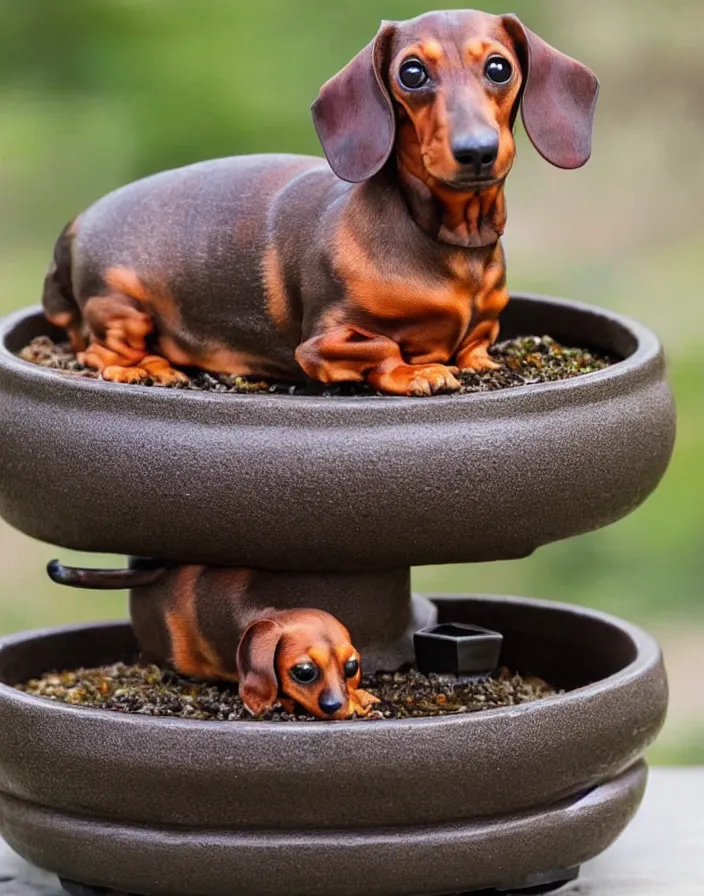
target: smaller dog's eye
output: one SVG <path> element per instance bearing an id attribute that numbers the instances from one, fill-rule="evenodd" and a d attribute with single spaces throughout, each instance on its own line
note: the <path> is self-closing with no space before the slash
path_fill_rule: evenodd
<path id="1" fill-rule="evenodd" d="M 290 676 L 296 681 L 302 684 L 310 684 L 317 680 L 319 673 L 318 668 L 311 662 L 301 663 L 294 666 L 290 669 Z"/>
<path id="2" fill-rule="evenodd" d="M 424 66 L 416 59 L 407 59 L 401 66 L 399 72 L 399 78 L 404 87 L 411 89 L 416 89 L 424 85 L 428 79 L 428 73 Z"/>
<path id="3" fill-rule="evenodd" d="M 352 678 L 358 673 L 359 669 L 359 663 L 356 658 L 352 658 L 345 663 L 344 668 L 344 673 L 346 678 Z"/>
<path id="4" fill-rule="evenodd" d="M 486 77 L 491 81 L 497 84 L 506 84 L 511 78 L 513 70 L 510 62 L 503 57 L 497 55 L 490 57 L 486 64 L 485 71 Z"/>

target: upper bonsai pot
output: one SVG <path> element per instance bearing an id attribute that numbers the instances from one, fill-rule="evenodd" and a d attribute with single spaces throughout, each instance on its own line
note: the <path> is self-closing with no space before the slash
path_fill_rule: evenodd
<path id="1" fill-rule="evenodd" d="M 174 561 L 291 570 L 342 570 L 503 559 L 526 555 L 538 546 L 604 526 L 632 511 L 654 488 L 666 469 L 673 446 L 675 417 L 659 342 L 647 329 L 616 314 L 556 299 L 515 295 L 502 318 L 502 337 L 549 334 L 563 343 L 604 351 L 622 359 L 610 368 L 565 381 L 480 394 L 426 398 L 354 397 L 339 398 L 199 393 L 111 383 L 63 375 L 28 363 L 14 354 L 38 334 L 56 334 L 35 308 L 9 317 L 0 324 L 0 514 L 15 527 L 41 540 L 76 549 L 147 556 Z"/>

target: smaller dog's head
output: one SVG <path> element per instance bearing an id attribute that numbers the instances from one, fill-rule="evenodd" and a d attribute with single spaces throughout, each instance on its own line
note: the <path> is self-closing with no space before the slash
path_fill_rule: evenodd
<path id="1" fill-rule="evenodd" d="M 497 16 L 471 10 L 430 13 L 406 22 L 384 22 L 374 40 L 324 86 L 312 108 L 315 125 L 327 158 L 334 172 L 345 181 L 361 182 L 381 170 L 395 148 L 403 164 L 405 155 L 416 175 L 455 190 L 475 190 L 501 183 L 510 171 L 515 153 L 513 129 L 519 106 L 528 136 L 541 155 L 557 167 L 576 168 L 588 161 L 598 82 L 591 70 L 548 45 L 512 15 Z"/>
<path id="2" fill-rule="evenodd" d="M 358 688 L 361 678 L 360 656 L 351 643 L 349 632 L 336 618 L 324 611 L 301 609 L 277 614 L 276 619 L 261 619 L 251 624 L 243 634 L 237 652 L 237 662 L 240 698 L 255 716 L 272 707 L 280 696 L 301 705 L 307 712 L 320 718 L 341 719 L 350 716 L 350 694 Z"/>

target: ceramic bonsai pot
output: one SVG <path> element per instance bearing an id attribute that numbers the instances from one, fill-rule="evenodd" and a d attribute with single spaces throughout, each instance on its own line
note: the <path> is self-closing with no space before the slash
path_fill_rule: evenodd
<path id="1" fill-rule="evenodd" d="M 605 526 L 633 510 L 657 485 L 669 461 L 674 437 L 674 413 L 660 346 L 649 330 L 616 314 L 559 300 L 515 295 L 502 317 L 502 337 L 548 333 L 564 343 L 602 350 L 623 360 L 609 368 L 570 380 L 466 396 L 337 398 L 183 392 L 64 376 L 19 359 L 14 353 L 35 336 L 53 332 L 38 310 L 20 312 L 0 322 L 0 513 L 12 525 L 35 538 L 69 548 L 219 565 L 303 571 L 389 570 L 415 565 L 497 560 L 527 555 L 540 545 Z"/>
<path id="2" fill-rule="evenodd" d="M 47 670 L 131 659 L 136 648 L 128 624 L 67 628 L 7 637 L 0 646 L 0 826 L 6 839 L 21 855 L 69 880 L 128 892 L 182 896 L 249 894 L 260 896 L 439 894 L 493 887 L 507 892 L 569 878 L 572 869 L 610 845 L 636 811 L 646 782 L 642 755 L 662 724 L 668 695 L 659 649 L 648 635 L 621 620 L 570 606 L 511 598 L 434 598 L 440 620 L 476 624 L 504 634 L 501 662 L 551 681 L 566 693 L 511 708 L 430 719 L 311 723 L 203 722 L 143 717 L 58 704 L 22 693 L 9 686 Z"/>
<path id="3" fill-rule="evenodd" d="M 353 631 L 368 668 L 392 668 L 413 658 L 412 632 L 435 622 L 431 606 L 410 597 L 410 565 L 509 559 L 529 554 L 538 546 L 605 526 L 630 512 L 652 492 L 667 467 L 674 441 L 675 417 L 660 344 L 646 328 L 619 315 L 566 301 L 533 296 L 514 296 L 502 317 L 502 337 L 548 333 L 561 342 L 602 351 L 622 360 L 606 369 L 569 380 L 472 395 L 425 398 L 226 395 L 117 384 L 62 375 L 19 359 L 15 353 L 37 335 L 56 334 L 37 310 L 19 312 L 0 324 L 0 514 L 12 525 L 37 539 L 75 549 L 142 556 L 180 563 L 251 567 L 260 570 L 262 604 L 274 592 L 285 607 L 320 602 Z"/>
<path id="4" fill-rule="evenodd" d="M 351 630 L 368 672 L 412 660 L 414 632 L 446 622 L 479 626 L 503 635 L 501 662 L 568 690 L 562 695 L 507 709 L 432 719 L 306 723 L 211 723 L 129 716 L 59 705 L 19 693 L 10 684 L 51 669 L 132 657 L 136 646 L 128 625 L 86 627 L 10 637 L 0 648 L 0 828 L 20 854 L 57 872 L 75 894 L 85 884 L 156 896 L 217 896 L 221 893 L 416 896 L 494 887 L 499 891 L 545 887 L 568 878 L 616 837 L 636 810 L 645 784 L 644 751 L 660 728 L 667 699 L 659 650 L 647 635 L 620 621 L 576 608 L 515 599 L 430 600 L 410 594 L 410 566 L 522 557 L 543 544 L 596 529 L 627 515 L 652 492 L 666 469 L 674 442 L 675 415 L 660 346 L 649 330 L 618 315 L 556 299 L 516 295 L 501 319 L 504 337 L 548 333 L 560 342 L 606 352 L 618 360 L 609 368 L 570 380 L 482 394 L 425 398 L 223 395 L 107 383 L 62 375 L 25 362 L 14 354 L 38 334 L 58 335 L 35 309 L 0 322 L 0 515 L 23 532 L 55 545 L 170 562 L 254 568 L 252 600 L 280 607 L 317 606 L 334 614 Z"/>

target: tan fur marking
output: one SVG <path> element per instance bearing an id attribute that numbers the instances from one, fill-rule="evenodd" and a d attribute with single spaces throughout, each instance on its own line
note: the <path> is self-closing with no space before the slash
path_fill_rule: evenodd
<path id="1" fill-rule="evenodd" d="M 464 49 L 464 56 L 471 62 L 477 62 L 484 58 L 488 47 L 490 46 L 490 42 L 479 38 L 473 38 L 466 43 Z"/>
<path id="2" fill-rule="evenodd" d="M 418 275 L 414 272 L 399 274 L 379 271 L 373 260 L 361 245 L 352 229 L 346 224 L 341 224 L 337 235 L 335 260 L 339 274 L 356 306 L 383 320 L 404 322 L 417 313 L 427 314 L 429 308 L 439 311 L 448 311 L 458 299 L 456 289 L 450 284 L 439 284 L 433 276 Z"/>
<path id="3" fill-rule="evenodd" d="M 185 675 L 197 678 L 214 678 L 223 677 L 218 657 L 201 634 L 198 625 L 196 609 L 197 605 L 197 584 L 204 567 L 196 566 L 186 566 L 179 570 L 178 578 L 174 585 L 174 592 L 177 598 L 175 607 L 166 612 L 166 622 L 169 632 L 171 644 L 171 659 L 175 669 Z"/>
<path id="4" fill-rule="evenodd" d="M 50 323 L 60 328 L 67 329 L 71 325 L 74 320 L 75 314 L 69 311 L 52 314 L 46 313 L 46 316 Z"/>
<path id="5" fill-rule="evenodd" d="M 114 359 L 106 363 L 114 363 L 126 366 L 136 365 L 146 353 L 146 338 L 152 330 L 153 324 L 151 318 L 128 300 L 121 297 L 105 296 L 96 296 L 88 300 L 84 308 L 84 318 L 93 338 L 93 343 L 88 350 L 99 348 L 114 353 Z"/>
<path id="6" fill-rule="evenodd" d="M 437 278 L 387 273 L 379 270 L 347 225 L 341 225 L 337 239 L 336 265 L 350 301 L 370 318 L 368 326 L 376 332 L 397 342 L 405 356 L 414 363 L 431 363 L 449 361 L 469 322 L 471 311 L 470 297 L 481 281 L 481 269 L 473 271 L 473 284 L 449 277 L 439 283 Z"/>
<path id="7" fill-rule="evenodd" d="M 272 245 L 266 251 L 263 263 L 263 277 L 269 314 L 279 330 L 286 335 L 290 334 L 292 327 L 292 322 L 290 314 L 290 303 L 286 292 L 279 254 L 276 247 Z"/>
<path id="8" fill-rule="evenodd" d="M 143 305 L 145 311 L 153 310 L 156 314 L 168 327 L 172 331 L 178 331 L 181 325 L 181 321 L 177 303 L 163 284 L 152 282 L 148 284 L 132 269 L 116 267 L 112 267 L 105 272 L 104 279 L 106 283 L 114 292 L 131 297 Z M 150 282 L 154 279 L 150 275 Z"/>
<path id="9" fill-rule="evenodd" d="M 420 44 L 419 48 L 422 56 L 426 59 L 434 63 L 438 63 L 444 59 L 444 52 L 441 43 L 434 39 L 428 39 Z"/>
<path id="10" fill-rule="evenodd" d="M 140 278 L 134 270 L 129 268 L 112 267 L 107 269 L 104 275 L 104 279 L 106 283 L 114 292 L 123 294 L 144 303 L 148 303 L 150 299 L 150 293 Z"/>
<path id="11" fill-rule="evenodd" d="M 241 350 L 218 345 L 214 346 L 197 355 L 195 362 L 199 368 L 207 371 L 224 374 L 248 376 L 279 376 L 291 373 L 289 371 L 283 371 L 275 362 L 263 355 L 259 355 Z"/>
<path id="12" fill-rule="evenodd" d="M 163 332 L 158 339 L 158 347 L 162 354 L 173 364 L 181 366 L 192 366 L 194 363 L 193 355 L 179 346 L 172 335 Z"/>
<path id="13" fill-rule="evenodd" d="M 274 376 L 283 374 L 279 367 L 266 357 L 217 344 L 202 351 L 190 351 L 179 346 L 172 334 L 181 328 L 178 306 L 166 289 L 156 284 L 146 284 L 133 270 L 124 268 L 111 268 L 106 272 L 105 281 L 113 289 L 139 302 L 147 311 L 152 309 L 165 325 L 166 331 L 159 334 L 158 347 L 171 364 L 194 366 L 210 372 L 234 375 Z M 284 323 L 282 316 L 286 297 L 277 293 L 273 305 L 278 315 L 275 319 L 278 326 Z M 268 276 L 274 287 L 273 272 L 267 266 Z M 170 382 L 183 376 L 174 371 Z M 281 298 L 281 308 L 277 303 Z M 116 351 L 118 344 L 114 343 Z"/>

